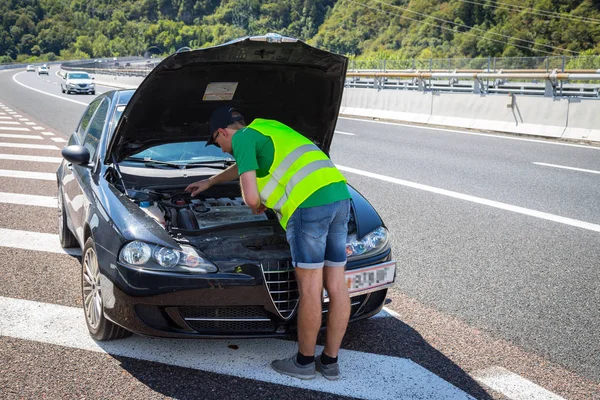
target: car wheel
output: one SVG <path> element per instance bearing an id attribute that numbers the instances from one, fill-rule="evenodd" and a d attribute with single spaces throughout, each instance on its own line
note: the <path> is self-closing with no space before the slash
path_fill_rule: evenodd
<path id="1" fill-rule="evenodd" d="M 100 272 L 94 243 L 92 238 L 88 238 L 85 245 L 82 260 L 82 289 L 83 303 L 86 323 L 90 334 L 94 340 L 105 341 L 128 337 L 132 333 L 110 321 L 104 316 L 102 295 L 101 288 Z"/>
<path id="2" fill-rule="evenodd" d="M 69 248 L 78 247 L 79 245 L 75 237 L 68 227 L 67 222 L 64 205 L 62 190 L 59 190 L 58 197 L 58 223 L 59 235 L 60 243 L 63 248 Z"/>
<path id="3" fill-rule="evenodd" d="M 95 95 L 95 91 L 92 91 L 91 94 L 94 95 Z"/>

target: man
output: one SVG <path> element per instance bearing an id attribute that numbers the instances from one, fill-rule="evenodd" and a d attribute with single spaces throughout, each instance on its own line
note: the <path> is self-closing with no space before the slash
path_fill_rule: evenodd
<path id="1" fill-rule="evenodd" d="M 256 119 L 247 127 L 241 114 L 234 108 L 228 106 L 215 109 L 210 120 L 210 137 L 206 145 L 213 144 L 235 157 L 236 164 L 208 179 L 191 184 L 185 189 L 194 196 L 213 185 L 235 179 L 239 176 L 244 201 L 256 213 L 264 212 L 268 207 L 273 209 L 286 233 L 291 252 L 299 294 L 298 325 L 298 353 L 287 359 L 273 361 L 271 367 L 280 373 L 303 379 L 313 379 L 318 371 L 329 380 L 339 379 L 340 375 L 337 359 L 339 349 L 346 330 L 350 313 L 350 302 L 345 276 L 347 228 L 350 210 L 350 196 L 345 179 L 325 154 L 307 138 L 276 120 Z M 330 300 L 327 322 L 326 344 L 323 353 L 315 359 L 316 340 L 321 324 L 323 283 L 328 293 Z"/>

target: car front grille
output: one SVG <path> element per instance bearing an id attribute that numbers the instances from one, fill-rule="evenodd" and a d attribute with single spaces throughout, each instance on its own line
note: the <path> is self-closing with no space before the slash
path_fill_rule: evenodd
<path id="1" fill-rule="evenodd" d="M 87 86 L 87 84 L 79 84 L 77 85 L 81 88 L 86 88 Z"/>
<path id="2" fill-rule="evenodd" d="M 261 307 L 255 306 L 239 306 L 237 307 L 180 307 L 179 312 L 181 316 L 189 326 L 197 332 L 203 334 L 240 334 L 269 333 L 274 332 L 276 328 L 273 322 L 266 316 Z"/>
<path id="3" fill-rule="evenodd" d="M 291 318 L 294 314 L 298 304 L 299 295 L 297 283 L 295 277 L 294 269 L 290 260 L 285 261 L 272 261 L 262 262 L 261 265 L 268 290 L 274 305 L 282 318 L 287 320 Z"/>

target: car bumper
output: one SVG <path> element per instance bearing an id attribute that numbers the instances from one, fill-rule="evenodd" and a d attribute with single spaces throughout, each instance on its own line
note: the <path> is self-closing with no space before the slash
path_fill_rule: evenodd
<path id="1" fill-rule="evenodd" d="M 95 88 L 84 88 L 76 87 L 78 88 L 68 87 L 67 90 L 72 92 L 81 93 L 90 93 L 95 92 Z"/>
<path id="2" fill-rule="evenodd" d="M 276 268 L 270 267 L 262 268 L 258 265 L 245 265 L 242 274 L 213 274 L 196 276 L 144 271 L 123 266 L 116 266 L 118 278 L 114 281 L 105 276 L 102 283 L 102 293 L 106 318 L 137 334 L 161 337 L 184 338 L 240 338 L 285 336 L 296 330 L 297 292 L 294 293 L 295 284 L 273 283 L 293 280 L 293 270 L 280 262 Z M 379 312 L 383 306 L 388 287 L 393 283 L 351 293 L 351 321 L 366 318 Z M 323 303 L 323 323 L 328 310 L 329 304 L 327 300 Z M 371 264 L 389 263 L 390 255 Z M 272 278 L 267 278 L 269 271 Z"/>

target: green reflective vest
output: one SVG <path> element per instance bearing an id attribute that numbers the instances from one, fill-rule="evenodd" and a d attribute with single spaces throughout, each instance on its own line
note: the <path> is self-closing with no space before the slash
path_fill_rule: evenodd
<path id="1" fill-rule="evenodd" d="M 300 204 L 319 189 L 335 182 L 346 182 L 345 178 L 322 150 L 305 137 L 291 128 L 275 120 L 256 119 L 248 126 L 266 136 L 270 137 L 274 145 L 274 159 L 267 175 L 261 178 L 257 177 L 258 189 L 262 203 L 276 212 L 282 227 L 286 229 L 288 220 Z"/>

